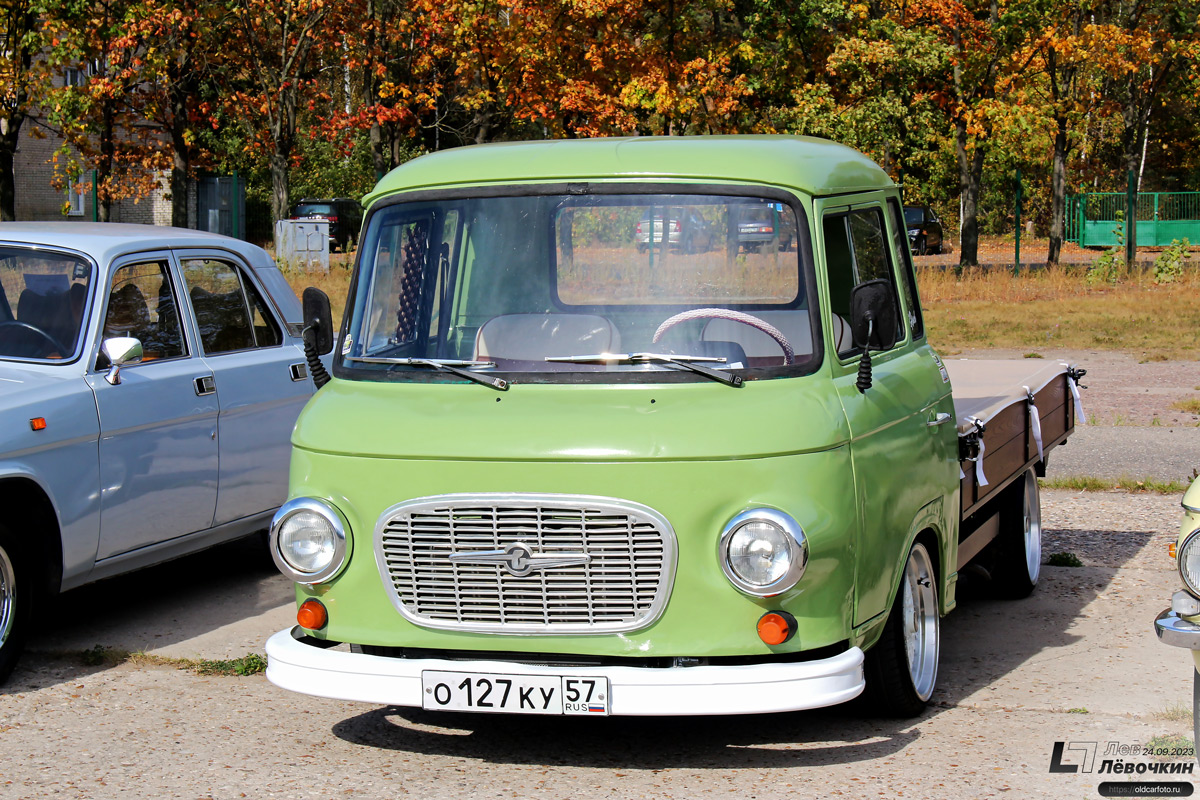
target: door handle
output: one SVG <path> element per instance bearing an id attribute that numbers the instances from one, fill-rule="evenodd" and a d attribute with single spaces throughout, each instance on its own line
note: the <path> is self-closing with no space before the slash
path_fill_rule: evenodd
<path id="1" fill-rule="evenodd" d="M 292 381 L 297 382 L 307 379 L 308 375 L 308 369 L 306 364 L 302 362 L 290 364 L 289 368 L 290 376 Z"/>
<path id="2" fill-rule="evenodd" d="M 934 418 L 926 422 L 927 427 L 932 428 L 938 427 L 951 421 L 952 415 L 946 412 L 942 412 L 937 414 Z"/>
<path id="3" fill-rule="evenodd" d="M 213 376 L 202 376 L 194 379 L 194 387 L 196 395 L 201 396 L 212 395 L 215 391 L 215 380 Z"/>

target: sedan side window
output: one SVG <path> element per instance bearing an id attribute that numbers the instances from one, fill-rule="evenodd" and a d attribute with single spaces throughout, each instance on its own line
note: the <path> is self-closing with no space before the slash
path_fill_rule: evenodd
<path id="1" fill-rule="evenodd" d="M 190 301 L 197 320 L 204 352 L 209 355 L 278 345 L 282 343 L 281 331 L 256 288 L 235 264 L 215 259 L 189 259 L 182 262 Z"/>
<path id="2" fill-rule="evenodd" d="M 181 329 L 176 298 L 165 262 L 151 262 L 121 266 L 113 276 L 101 338 L 134 337 L 141 341 L 143 348 L 143 361 L 181 357 L 187 353 Z"/>

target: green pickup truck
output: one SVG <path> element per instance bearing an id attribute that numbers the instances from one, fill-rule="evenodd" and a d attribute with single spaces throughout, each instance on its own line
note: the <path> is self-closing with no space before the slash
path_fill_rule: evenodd
<path id="1" fill-rule="evenodd" d="M 297 625 L 268 640 L 269 680 L 297 692 L 381 704 L 480 712 L 653 715 L 765 713 L 828 706 L 868 693 L 876 713 L 919 714 L 935 690 L 940 617 L 953 609 L 959 573 L 972 558 L 1007 595 L 1032 592 L 1041 563 L 1037 474 L 1075 426 L 1079 370 L 1047 361 L 944 363 L 926 341 L 898 186 L 869 158 L 829 141 L 786 136 L 577 139 L 467 147 L 418 158 L 385 176 L 370 195 L 344 321 L 335 337 L 325 297 L 310 289 L 305 298 L 308 347 L 320 388 L 294 429 L 289 497 L 272 525 L 271 548 L 279 569 L 297 583 Z M 752 248 L 745 247 L 744 220 L 766 219 Z M 331 377 L 315 359 L 333 348 Z"/>

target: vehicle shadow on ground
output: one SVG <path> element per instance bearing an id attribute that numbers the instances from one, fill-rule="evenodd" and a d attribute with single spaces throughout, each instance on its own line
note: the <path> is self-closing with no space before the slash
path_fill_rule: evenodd
<path id="1" fill-rule="evenodd" d="M 1083 637 L 1068 632 L 1085 608 L 1107 588 L 1121 567 L 1151 542 L 1155 533 L 1116 531 L 1047 531 L 1047 542 L 1103 542 L 1104 565 L 1078 569 L 1043 567 L 1042 579 L 1033 596 L 1020 600 L 1000 600 L 985 580 L 967 574 L 962 578 L 957 609 L 943 620 L 940 674 L 934 703 L 916 719 L 879 719 L 860 703 L 812 711 L 738 717 L 626 718 L 582 719 L 446 713 L 394 707 L 374 709 L 334 724 L 332 733 L 350 743 L 386 750 L 481 759 L 501 763 L 633 769 L 763 767 L 865 762 L 897 753 L 921 737 L 923 724 L 955 707 L 993 702 L 974 695 L 1005 680 L 1032 659 L 1050 651 L 1080 646 Z"/>
<path id="2" fill-rule="evenodd" d="M 169 562 L 81 587 L 58 596 L 39 614 L 40 620 L 14 673 L 0 693 L 17 692 L 27 688 L 66 681 L 101 670 L 105 665 L 85 664 L 84 651 L 96 648 L 135 652 L 153 650 L 177 644 L 291 602 L 294 597 L 293 585 L 276 570 L 260 537 L 254 535 Z M 262 653 L 263 641 L 250 648 Z M 262 641 L 274 631 L 263 631 Z"/>

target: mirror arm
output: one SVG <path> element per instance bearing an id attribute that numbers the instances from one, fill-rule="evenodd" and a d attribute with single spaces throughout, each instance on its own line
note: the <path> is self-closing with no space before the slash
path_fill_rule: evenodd
<path id="1" fill-rule="evenodd" d="M 860 393 L 864 394 L 867 389 L 871 387 L 873 381 L 872 374 L 872 364 L 870 354 L 870 345 L 873 332 L 874 319 L 871 313 L 867 312 L 865 316 L 868 328 L 867 336 L 859 366 L 856 387 Z"/>
<path id="2" fill-rule="evenodd" d="M 302 331 L 305 357 L 316 389 L 319 389 L 329 382 L 330 377 L 319 357 L 316 344 L 317 332 L 311 324 Z"/>

